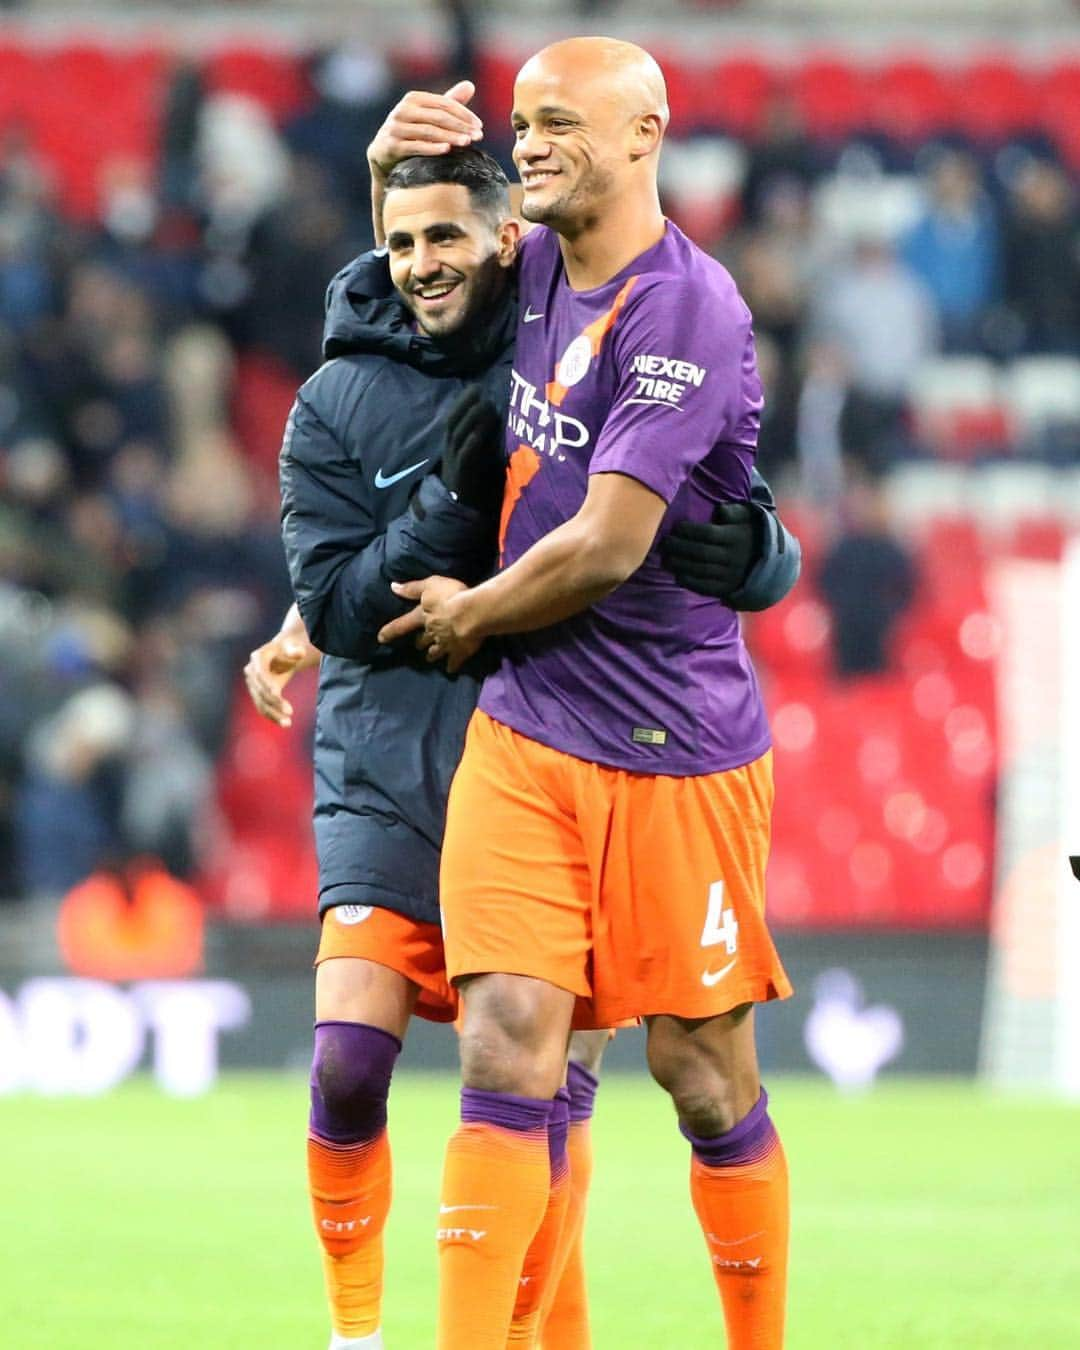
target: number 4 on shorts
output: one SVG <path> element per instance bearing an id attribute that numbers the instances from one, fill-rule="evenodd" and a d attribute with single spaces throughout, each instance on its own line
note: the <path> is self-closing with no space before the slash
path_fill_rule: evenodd
<path id="1" fill-rule="evenodd" d="M 710 885 L 707 914 L 701 938 L 701 947 L 710 947 L 725 942 L 728 955 L 735 955 L 737 948 L 738 923 L 731 907 L 724 908 L 724 884 L 721 880 Z"/>

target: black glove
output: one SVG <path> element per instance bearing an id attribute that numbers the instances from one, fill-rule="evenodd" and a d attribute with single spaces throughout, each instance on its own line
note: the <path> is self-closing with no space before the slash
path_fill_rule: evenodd
<path id="1" fill-rule="evenodd" d="M 464 505 L 495 515 L 500 508 L 505 484 L 506 463 L 502 420 L 495 406 L 477 385 L 470 385 L 459 395 L 448 415 L 446 423 L 446 443 L 439 475 L 447 488 Z"/>
<path id="2" fill-rule="evenodd" d="M 741 588 L 760 552 L 758 512 L 748 503 L 721 503 L 715 507 L 711 523 L 683 521 L 667 536 L 661 547 L 662 560 L 681 586 L 707 596 L 724 598 Z"/>

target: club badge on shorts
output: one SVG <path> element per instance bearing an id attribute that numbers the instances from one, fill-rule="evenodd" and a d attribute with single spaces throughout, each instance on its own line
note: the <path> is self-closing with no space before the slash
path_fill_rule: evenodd
<path id="1" fill-rule="evenodd" d="M 338 923 L 348 927 L 361 923 L 370 917 L 374 907 L 369 905 L 355 905 L 348 904 L 335 907 L 332 912 Z"/>

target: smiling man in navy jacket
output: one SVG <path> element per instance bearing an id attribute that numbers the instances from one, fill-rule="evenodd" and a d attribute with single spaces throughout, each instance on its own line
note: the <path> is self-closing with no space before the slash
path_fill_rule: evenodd
<path id="1" fill-rule="evenodd" d="M 335 278 L 328 291 L 323 365 L 299 391 L 280 452 L 283 536 L 297 603 L 276 637 L 253 654 L 245 673 L 259 711 L 281 724 L 292 716 L 282 691 L 294 671 L 321 658 L 315 741 L 315 827 L 322 925 L 316 977 L 316 1020 L 308 1157 L 315 1222 L 324 1253 L 335 1349 L 381 1346 L 382 1233 L 390 1202 L 390 1160 L 385 1111 L 391 1075 L 411 1015 L 447 1021 L 455 1017 L 458 997 L 445 978 L 438 905 L 438 868 L 447 794 L 485 667 L 474 661 L 452 678 L 407 642 L 388 649 L 375 640 L 379 628 L 411 607 L 393 595 L 389 583 L 443 573 L 475 583 L 491 571 L 504 472 L 501 443 L 516 317 L 513 265 L 520 225 L 511 217 L 506 177 L 489 155 L 471 148 L 402 162 L 389 177 L 383 222 L 389 249 L 358 258 Z M 738 608 L 760 609 L 784 597 L 799 574 L 799 545 L 776 518 L 767 484 L 756 479 L 753 504 L 672 544 L 669 562 L 679 579 Z M 578 1256 L 560 1278 L 538 1258 L 534 1271 L 527 1260 L 515 1326 L 527 1340 L 541 1315 L 539 1295 L 548 1279 L 552 1343 L 589 1344 Z M 583 1164 L 602 1035 L 576 1039 L 569 1106 Z M 569 1219 L 554 1208 L 550 1223 L 579 1231 L 588 1167 L 579 1166 L 563 1199 L 576 1192 Z M 552 1134 L 553 1168 L 566 1158 L 566 1101 Z"/>

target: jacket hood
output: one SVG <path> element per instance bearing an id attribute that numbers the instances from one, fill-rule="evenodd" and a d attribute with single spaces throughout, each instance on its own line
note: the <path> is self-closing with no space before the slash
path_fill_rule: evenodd
<path id="1" fill-rule="evenodd" d="M 514 338 L 517 306 L 512 286 L 507 288 L 506 296 L 483 323 L 465 335 L 440 342 L 417 330 L 414 317 L 400 299 L 391 281 L 385 248 L 367 252 L 352 261 L 332 279 L 327 289 L 323 349 L 325 359 L 352 354 L 379 354 L 434 375 L 467 375 L 486 370 L 508 347 Z"/>

